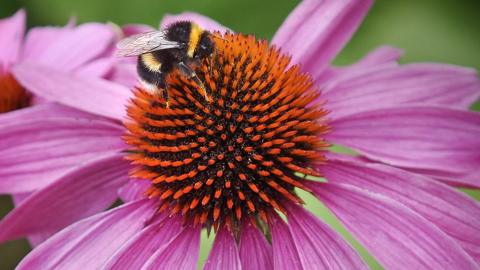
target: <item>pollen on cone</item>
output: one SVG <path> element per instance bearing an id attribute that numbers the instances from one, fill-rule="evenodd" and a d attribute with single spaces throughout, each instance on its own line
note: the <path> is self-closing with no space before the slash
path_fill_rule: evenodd
<path id="1" fill-rule="evenodd" d="M 304 188 L 300 174 L 320 176 L 312 167 L 325 161 L 323 151 L 328 145 L 320 136 L 328 130 L 322 118 L 327 113 L 318 104 L 319 93 L 309 76 L 301 72 L 298 66 L 290 66 L 290 59 L 265 41 L 257 41 L 254 37 L 230 33 L 215 41 L 215 53 L 192 67 L 207 90 L 209 101 L 205 99 L 201 87 L 176 70 L 166 77 L 171 104 L 166 106 L 161 94 L 151 93 L 143 89 L 135 89 L 135 99 L 129 104 L 126 141 L 131 146 L 129 158 L 136 166 L 135 175 L 145 175 L 153 182 L 148 195 L 156 198 L 173 213 L 184 215 L 184 219 L 207 226 L 220 223 L 233 224 L 244 218 L 251 219 L 258 216 L 262 219 L 273 211 L 285 211 L 281 203 L 287 200 L 302 204 L 301 199 L 296 195 L 295 188 Z"/>

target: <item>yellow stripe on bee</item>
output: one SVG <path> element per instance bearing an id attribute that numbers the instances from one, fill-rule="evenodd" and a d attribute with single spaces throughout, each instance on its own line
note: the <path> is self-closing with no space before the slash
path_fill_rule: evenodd
<path id="1" fill-rule="evenodd" d="M 161 65 L 161 64 L 155 57 L 152 53 L 148 53 L 141 55 L 142 61 L 145 65 L 151 71 L 160 71 Z"/>
<path id="2" fill-rule="evenodd" d="M 200 39 L 202 32 L 203 34 L 203 29 L 198 25 L 194 23 L 192 23 L 191 26 L 190 37 L 188 49 L 187 54 L 190 58 L 192 58 L 196 47 Z"/>

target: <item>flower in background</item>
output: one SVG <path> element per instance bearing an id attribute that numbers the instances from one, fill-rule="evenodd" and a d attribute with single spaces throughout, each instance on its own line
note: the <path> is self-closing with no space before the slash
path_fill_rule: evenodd
<path id="1" fill-rule="evenodd" d="M 20 83 L 40 96 L 86 112 L 66 111 L 60 120 L 46 110 L 36 114 L 23 114 L 4 120 L 9 128 L 0 130 L 0 163 L 25 173 L 15 181 L 0 180 L 0 192 L 27 191 L 33 186 L 39 189 L 0 222 L 0 239 L 4 241 L 26 235 L 55 234 L 31 252 L 19 265 L 19 269 L 39 268 L 46 269 L 80 266 L 89 269 L 196 269 L 200 229 L 214 227 L 217 231 L 214 244 L 204 269 L 366 269 L 366 265 L 346 241 L 327 225 L 302 208 L 296 189 L 309 191 L 328 207 L 365 248 L 386 268 L 478 269 L 480 258 L 480 209 L 478 203 L 456 190 L 455 186 L 480 187 L 478 168 L 480 164 L 479 150 L 480 114 L 467 111 L 480 94 L 480 84 L 474 70 L 442 64 L 420 64 L 398 65 L 399 49 L 381 47 L 349 67 L 330 67 L 331 61 L 353 34 L 370 7 L 372 1 L 323 1 L 305 0 L 290 14 L 271 42 L 283 52 L 243 35 L 227 34 L 212 57 L 195 69 L 212 95 L 211 105 L 199 98 L 197 86 L 176 72 L 170 77 L 172 108 L 166 109 L 161 100 L 140 89 L 131 94 L 125 86 L 99 79 L 83 78 L 31 63 L 20 64 L 12 71 Z M 226 31 L 215 22 L 195 14 L 165 17 L 162 26 L 178 20 L 193 20 L 209 30 Z M 326 142 L 348 147 L 358 152 L 356 156 L 333 153 Z M 125 205 L 85 218 L 106 208 L 117 196 L 117 190 Z M 128 181 L 127 172 L 132 169 L 123 158 L 126 150 L 134 165 L 133 175 L 141 179 Z M 120 124 L 126 117 L 125 105 L 128 109 L 126 146 L 121 138 L 125 131 Z M 304 179 L 301 175 L 321 175 L 326 179 L 321 182 Z M 86 163 L 72 162 L 82 155 L 91 155 Z M 46 171 L 58 173 L 38 181 Z M 281 53 L 293 55 L 291 61 Z M 32 161 L 37 167 L 25 166 Z M 107 144 L 111 152 L 103 151 Z"/>
<path id="2" fill-rule="evenodd" d="M 0 111 L 5 112 L 27 106 L 31 103 L 28 92 L 17 81 L 15 77 L 11 74 L 11 70 L 18 64 L 28 61 L 40 63 L 82 76 L 103 77 L 112 69 L 114 61 L 111 55 L 116 38 L 115 33 L 110 25 L 95 23 L 84 24 L 76 27 L 71 22 L 64 27 L 36 27 L 29 30 L 25 36 L 25 11 L 21 10 L 11 17 L 0 20 L 0 33 L 2 37 L 0 44 L 0 86 L 2 90 L 0 94 L 1 105 Z M 39 102 L 33 99 L 33 103 Z"/>

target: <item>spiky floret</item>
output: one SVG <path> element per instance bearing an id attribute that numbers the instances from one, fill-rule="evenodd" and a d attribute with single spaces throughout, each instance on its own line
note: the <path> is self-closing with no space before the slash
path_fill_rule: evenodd
<path id="1" fill-rule="evenodd" d="M 0 70 L 0 113 L 8 112 L 17 109 L 27 106 L 29 99 L 28 95 L 24 89 L 15 79 L 11 74 L 1 74 Z"/>
<path id="2" fill-rule="evenodd" d="M 142 89 L 136 89 L 135 96 L 128 109 L 129 120 L 126 124 L 129 132 L 125 137 L 128 144 L 132 147 L 128 158 L 137 166 L 131 176 L 151 180 L 152 185 L 146 194 L 152 198 L 158 198 L 160 211 L 166 210 L 183 215 L 185 219 L 207 226 L 236 222 L 244 218 L 260 217 L 264 221 L 273 210 L 284 211 L 282 204 L 285 200 L 303 203 L 293 189 L 298 188 L 307 190 L 300 175 L 320 176 L 312 167 L 325 161 L 322 151 L 328 145 L 320 136 L 329 129 L 323 119 L 326 113 L 316 101 L 320 95 L 308 74 L 301 72 L 298 66 L 289 66 L 291 60 L 265 41 L 258 41 L 252 36 L 228 33 L 216 41 L 216 51 L 193 69 L 204 84 L 210 96 L 210 102 L 205 101 L 201 88 L 179 72 L 174 72 L 166 78 L 171 96 L 170 107 L 166 107 L 161 95 L 152 94 Z"/>

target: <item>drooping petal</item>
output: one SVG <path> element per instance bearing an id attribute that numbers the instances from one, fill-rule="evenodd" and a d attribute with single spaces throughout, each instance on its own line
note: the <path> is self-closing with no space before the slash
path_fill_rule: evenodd
<path id="1" fill-rule="evenodd" d="M 106 24 L 92 23 L 86 23 L 62 33 L 62 35 L 55 37 L 54 42 L 51 42 L 42 52 L 35 55 L 29 55 L 28 60 L 48 65 L 54 65 L 62 68 L 63 71 L 74 71 L 103 54 L 107 50 L 114 44 L 115 38 L 115 34 L 112 27 Z"/>
<path id="2" fill-rule="evenodd" d="M 197 265 L 200 240 L 200 225 L 194 228 L 190 227 L 184 227 L 182 231 L 178 234 L 176 238 L 155 253 L 144 265 L 141 269 L 144 270 L 154 270 L 160 269 L 164 270 L 175 269 L 195 270 Z"/>
<path id="3" fill-rule="evenodd" d="M 240 260 L 240 256 L 236 242 L 232 233 L 229 228 L 223 226 L 218 232 L 215 238 L 212 250 L 211 250 L 208 258 L 203 268 L 205 270 L 218 270 L 223 269 L 240 270 L 242 269 L 242 265 Z"/>
<path id="4" fill-rule="evenodd" d="M 273 269 L 272 249 L 270 245 L 263 234 L 249 222 L 245 222 L 242 228 L 240 242 L 240 257 L 242 265 L 242 270 L 258 270 L 262 269 L 266 270 Z"/>
<path id="5" fill-rule="evenodd" d="M 169 218 L 167 217 L 161 218 L 156 222 L 146 227 L 134 237 L 120 248 L 108 261 L 102 269 L 113 269 L 118 270 L 141 269 L 147 260 L 157 251 L 167 246 L 181 231 L 182 226 L 180 216 L 176 216 Z"/>
<path id="6" fill-rule="evenodd" d="M 0 20 L 0 73 L 5 72 L 9 67 L 11 65 L 16 62 L 19 56 L 24 36 L 25 29 L 26 23 L 25 24 L 26 16 L 24 9 L 20 10 L 11 17 Z"/>
<path id="7" fill-rule="evenodd" d="M 3 126 L 0 130 L 0 193 L 17 193 L 30 192 L 43 187 L 47 185 L 68 171 L 80 165 L 93 158 L 110 153 L 117 152 L 125 147 L 121 138 L 123 131 L 119 125 L 104 121 L 81 119 L 50 118 L 42 120 L 25 121 Z"/>
<path id="8" fill-rule="evenodd" d="M 291 234 L 294 241 L 302 264 L 304 269 L 368 269 L 367 266 L 353 248 L 337 233 L 320 220 L 319 220 L 300 206 L 290 204 L 288 207 L 288 220 Z"/>
<path id="9" fill-rule="evenodd" d="M 299 257 L 297 248 L 287 225 L 283 220 L 276 216 L 272 215 L 269 221 L 269 226 L 272 237 L 273 266 L 273 269 L 298 270 L 302 270 L 303 268 L 302 263 Z"/>
<path id="10" fill-rule="evenodd" d="M 125 202 L 129 202 L 132 201 L 137 200 L 143 196 L 147 190 L 151 185 L 151 183 L 149 180 L 141 179 L 131 179 L 130 181 L 118 190 L 118 194 L 120 198 L 121 199 Z"/>
<path id="11" fill-rule="evenodd" d="M 369 164 L 359 161 L 346 161 L 339 159 L 329 158 L 328 166 L 321 167 L 322 173 L 329 182 L 348 184 L 382 194 L 406 205 L 436 225 L 451 237 L 458 241 L 463 248 L 476 260 L 480 261 L 480 221 L 480 205 L 476 201 L 448 186 L 423 176 L 380 164 Z"/>
<path id="12" fill-rule="evenodd" d="M 280 47 L 284 53 L 288 53 L 292 55 L 292 63 L 301 63 L 304 70 L 309 72 L 315 77 L 323 71 L 330 63 L 337 54 L 349 40 L 358 27 L 372 4 L 372 0 L 326 0 L 322 1 L 314 0 L 304 0 L 297 7 L 288 17 L 274 36 L 272 43 Z"/>
<path id="13" fill-rule="evenodd" d="M 385 67 L 384 66 L 360 69 L 345 76 L 331 80 L 322 87 L 324 94 L 321 98 L 329 101 L 324 106 L 332 112 L 328 115 L 332 118 L 338 118 L 346 115 L 387 107 L 392 107 L 405 104 L 440 105 L 461 109 L 468 109 L 472 103 L 476 101 L 480 95 L 480 83 L 474 70 L 453 66 L 434 64 L 413 64 L 409 65 Z"/>
<path id="14" fill-rule="evenodd" d="M 231 30 L 217 22 L 207 17 L 197 13 L 189 12 L 184 12 L 182 13 L 173 15 L 169 14 L 165 15 L 162 20 L 160 26 L 161 29 L 165 29 L 167 27 L 171 24 L 178 21 L 191 21 L 196 23 L 204 29 L 208 31 L 218 31 L 222 32 L 231 31 Z"/>
<path id="15" fill-rule="evenodd" d="M 328 206 L 346 227 L 386 269 L 405 269 L 406 265 L 410 269 L 478 269 L 478 265 L 474 261 L 456 242 L 437 227 L 404 205 L 382 195 L 344 184 L 325 183 L 313 186 L 315 195 Z"/>
<path id="16" fill-rule="evenodd" d="M 21 84 L 30 91 L 49 100 L 53 101 L 99 115 L 121 120 L 126 113 L 125 106 L 128 100 L 131 96 L 131 91 L 127 88 L 121 85 L 97 78 L 89 78 L 67 73 L 39 64 L 26 62 L 16 66 L 14 69 L 14 75 Z"/>
<path id="17" fill-rule="evenodd" d="M 55 233 L 53 232 L 43 232 L 45 233 L 31 234 L 26 237 L 31 247 L 33 248 L 37 246 L 44 241 L 49 238 Z M 35 193 L 29 192 L 30 193 L 25 193 L 13 194 L 11 195 L 14 206 L 15 207 L 16 207 L 23 201 L 33 194 Z"/>
<path id="18" fill-rule="evenodd" d="M 405 106 L 392 108 L 380 109 L 351 115 L 336 119 L 330 123 L 333 131 L 326 137 L 332 142 L 350 147 L 371 159 L 406 168 L 418 170 L 430 170 L 452 182 L 467 186 L 480 187 L 480 179 L 470 177 L 480 168 L 480 141 L 477 137 L 480 133 L 480 114 L 477 113 L 438 107 L 416 106 Z"/>
<path id="19" fill-rule="evenodd" d="M 152 215 L 156 209 L 149 200 L 141 200 L 124 205 L 94 216 L 76 223 L 66 228 L 52 237 L 29 253 L 20 263 L 17 269 L 21 270 L 26 269 L 72 269 L 73 266 L 83 269 L 100 269 L 103 264 L 127 241 L 138 232 L 142 230 L 146 222 Z"/>
<path id="20" fill-rule="evenodd" d="M 22 236 L 45 233 L 49 234 L 58 231 L 68 225 L 105 209 L 109 207 L 117 198 L 116 190 L 128 181 L 128 163 L 119 152 L 108 156 L 93 160 L 75 170 L 71 171 L 49 185 L 30 196 L 7 215 L 0 223 L 0 242 L 17 238 Z"/>

